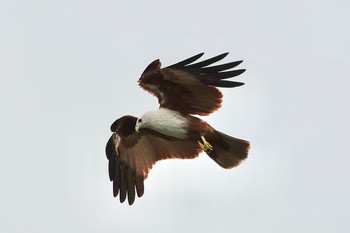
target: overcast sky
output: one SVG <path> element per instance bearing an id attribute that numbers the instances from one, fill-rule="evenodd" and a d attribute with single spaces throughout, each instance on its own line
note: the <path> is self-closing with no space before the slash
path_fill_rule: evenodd
<path id="1" fill-rule="evenodd" d="M 349 216 L 350 200 L 349 106 L 350 26 L 349 1 L 298 1 L 223 1 L 140 1 L 80 0 L 40 1 L 0 0 L 0 157 L 0 233 L 75 232 L 276 232 L 332 232 L 341 233 L 350 232 Z M 231 52 L 223 61 L 245 60 L 239 67 L 248 71 L 235 79 L 247 83 L 242 87 L 224 90 L 224 101 L 221 109 L 205 119 L 219 131 L 251 141 L 251 151 L 247 160 L 234 170 L 224 170 L 204 154 L 195 160 L 186 161 L 170 160 L 157 163 L 145 183 L 145 194 L 130 207 L 127 203 L 121 204 L 112 195 L 112 185 L 109 181 L 104 147 L 110 135 L 109 126 L 116 119 L 128 113 L 137 116 L 158 107 L 157 100 L 137 86 L 137 79 L 148 64 L 158 58 L 167 66 L 201 52 L 205 52 L 204 59 L 226 52 Z"/>

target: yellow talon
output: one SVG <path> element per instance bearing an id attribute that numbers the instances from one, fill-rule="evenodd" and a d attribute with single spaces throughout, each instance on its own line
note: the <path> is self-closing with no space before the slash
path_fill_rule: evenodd
<path id="1" fill-rule="evenodd" d="M 204 136 L 201 136 L 201 138 L 203 142 L 203 143 L 199 141 L 198 142 L 199 145 L 202 150 L 206 152 L 212 151 L 213 149 L 212 145 L 208 142 L 206 140 Z"/>

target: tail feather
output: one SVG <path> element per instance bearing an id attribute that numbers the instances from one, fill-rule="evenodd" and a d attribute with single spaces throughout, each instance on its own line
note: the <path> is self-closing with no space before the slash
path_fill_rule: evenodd
<path id="1" fill-rule="evenodd" d="M 216 162 L 216 163 L 222 167 L 227 169 L 232 168 L 238 166 L 245 158 L 246 160 L 250 147 L 250 143 L 247 141 L 241 139 L 235 138 L 218 131 L 215 131 L 217 135 L 216 134 L 216 139 L 210 142 L 214 149 L 207 154 Z"/>

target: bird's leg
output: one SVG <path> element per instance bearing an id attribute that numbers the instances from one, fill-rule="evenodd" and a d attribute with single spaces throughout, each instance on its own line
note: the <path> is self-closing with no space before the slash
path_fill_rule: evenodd
<path id="1" fill-rule="evenodd" d="M 206 140 L 204 136 L 201 136 L 202 142 L 198 141 L 198 143 L 200 147 L 203 151 L 207 152 L 207 153 L 213 150 L 213 149 L 212 145 L 208 142 Z"/>

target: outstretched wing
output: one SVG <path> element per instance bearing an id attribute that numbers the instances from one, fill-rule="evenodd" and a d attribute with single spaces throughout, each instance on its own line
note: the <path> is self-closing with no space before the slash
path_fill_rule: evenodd
<path id="1" fill-rule="evenodd" d="M 221 107 L 222 99 L 222 93 L 215 87 L 225 87 L 229 88 L 243 85 L 244 83 L 225 80 L 226 79 L 240 75 L 246 70 L 243 69 L 229 70 L 239 65 L 242 61 L 236 61 L 220 65 L 210 66 L 226 57 L 228 52 L 203 61 L 195 63 L 204 53 L 202 53 L 175 64 L 161 69 L 161 64 L 159 60 L 156 60 L 147 67 L 139 79 L 139 85 L 144 89 L 157 97 L 161 107 L 179 111 L 184 114 L 208 115 Z"/>
<path id="2" fill-rule="evenodd" d="M 137 118 L 130 116 L 124 116 L 111 125 L 111 129 L 113 133 L 106 146 L 106 154 L 109 161 L 109 176 L 111 181 L 113 181 L 113 194 L 115 198 L 119 193 L 120 202 L 124 202 L 127 196 L 130 205 L 132 205 L 135 199 L 135 195 L 141 197 L 144 192 L 144 179 L 146 179 L 148 173 L 154 164 L 159 160 L 175 158 L 184 159 L 188 159 L 195 158 L 201 151 L 197 143 L 190 142 L 173 139 L 173 140 L 163 138 L 149 132 L 137 133 L 134 128 Z"/>

